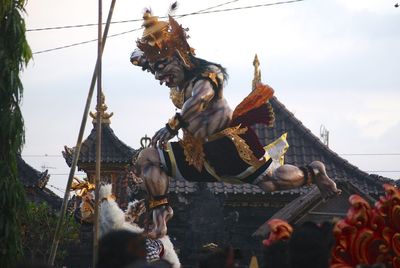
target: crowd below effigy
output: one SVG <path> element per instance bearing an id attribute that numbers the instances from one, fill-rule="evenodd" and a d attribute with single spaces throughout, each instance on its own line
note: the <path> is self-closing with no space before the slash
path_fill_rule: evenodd
<path id="1" fill-rule="evenodd" d="M 264 241 L 264 247 L 263 260 L 259 261 L 264 264 L 258 267 L 271 268 L 326 268 L 331 267 L 331 255 L 335 240 L 332 229 L 334 224 L 327 222 L 317 224 L 313 222 L 306 222 L 295 228 L 290 238 L 273 241 L 270 243 Z M 115 230 L 103 236 L 99 241 L 98 260 L 95 268 L 171 268 L 172 266 L 168 261 L 162 260 L 158 260 L 150 262 L 146 261 L 146 237 L 142 234 L 135 233 L 127 230 Z M 232 246 L 220 247 L 214 244 L 210 244 L 201 251 L 196 262 L 195 268 L 221 268 L 250 267 L 242 264 L 240 249 L 234 249 Z M 22 264 L 17 268 L 50 268 L 51 266 L 30 263 L 27 265 Z M 386 267 L 383 263 L 378 263 L 373 265 L 358 265 L 357 268 L 365 268 L 369 267 L 378 268 L 382 268 Z"/>
<path id="2" fill-rule="evenodd" d="M 276 219 L 270 219 L 267 223 L 269 230 L 269 234 L 259 247 L 263 249 L 263 254 L 258 254 L 258 262 L 242 257 L 241 249 L 228 245 L 219 246 L 212 243 L 206 245 L 198 253 L 196 259 L 190 260 L 195 264 L 186 267 L 207 268 L 261 267 L 268 268 L 323 268 L 327 267 L 336 268 L 348 268 L 352 267 L 363 268 L 371 267 L 378 268 L 400 267 L 399 240 L 400 236 L 399 227 L 400 190 L 394 185 L 384 184 L 386 196 L 381 196 L 373 207 L 359 195 L 353 195 L 349 197 L 350 207 L 345 218 L 331 222 L 323 222 L 319 224 L 314 222 L 305 222 L 294 227 L 282 220 Z M 157 239 L 149 238 L 145 228 L 141 228 L 136 220 L 143 212 L 141 202 L 132 202 L 124 213 L 112 196 L 111 185 L 100 187 L 100 196 L 102 200 L 100 208 L 100 236 L 97 262 L 94 268 L 136 268 L 153 267 L 186 268 L 185 264 L 181 264 L 177 253 L 168 236 Z M 22 264 L 17 268 L 48 268 L 52 266 L 32 264 L 31 260 L 28 264 Z"/>

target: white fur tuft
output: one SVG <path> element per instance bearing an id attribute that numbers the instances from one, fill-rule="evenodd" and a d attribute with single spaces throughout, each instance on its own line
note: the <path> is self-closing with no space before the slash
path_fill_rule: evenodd
<path id="1" fill-rule="evenodd" d="M 111 184 L 108 184 L 100 186 L 99 194 L 100 200 L 101 200 L 106 197 L 111 195 L 112 193 L 112 186 Z"/>
<path id="2" fill-rule="evenodd" d="M 136 224 L 125 221 L 125 216 L 124 212 L 120 209 L 117 203 L 113 200 L 108 199 L 101 202 L 100 205 L 99 217 L 100 223 L 100 236 L 102 236 L 113 230 L 120 230 L 122 229 L 131 231 L 135 233 L 141 233 L 145 231 Z M 159 239 L 162 243 L 164 247 L 164 254 L 161 258 L 171 263 L 173 268 L 180 268 L 181 266 L 179 259 L 174 249 L 173 245 L 168 236 L 165 236 Z M 100 187 L 99 195 L 101 200 L 111 195 L 112 193 L 112 184 L 108 184 Z M 136 200 L 128 204 L 128 209 L 139 201 Z"/>
<path id="3" fill-rule="evenodd" d="M 159 239 L 162 243 L 164 247 L 164 254 L 161 258 L 169 262 L 172 266 L 172 268 L 180 268 L 181 266 L 179 259 L 174 249 L 174 247 L 169 237 L 170 236 L 165 236 Z"/>
<path id="4" fill-rule="evenodd" d="M 139 233 L 143 232 L 143 229 L 136 225 L 133 225 L 125 221 L 125 215 L 123 211 L 119 207 L 117 203 L 113 200 L 108 200 L 106 201 L 102 201 L 100 205 L 100 211 L 99 215 L 100 221 L 100 236 L 102 236 L 109 232 L 113 230 L 123 229 L 133 231 L 131 232 Z M 111 194 L 112 185 L 105 185 L 100 187 L 100 195 L 101 199 Z"/>

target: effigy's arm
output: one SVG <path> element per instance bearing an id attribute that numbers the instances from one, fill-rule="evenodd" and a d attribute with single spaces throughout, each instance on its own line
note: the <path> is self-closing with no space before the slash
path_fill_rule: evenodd
<path id="1" fill-rule="evenodd" d="M 161 146 L 176 135 L 177 135 L 179 129 L 188 127 L 192 122 L 195 117 L 204 110 L 215 95 L 214 90 L 211 84 L 208 80 L 200 80 L 195 83 L 192 91 L 192 95 L 183 105 L 181 113 L 176 113 L 174 117 L 169 120 L 165 127 L 156 132 L 152 139 L 151 145 L 155 147 L 157 146 Z"/>
<path id="2" fill-rule="evenodd" d="M 214 90 L 210 82 L 204 79 L 205 80 L 200 80 L 196 82 L 193 88 L 192 95 L 184 104 L 182 108 L 181 115 L 182 119 L 186 124 L 190 124 L 193 118 L 194 118 L 206 108 L 209 103 L 213 98 L 215 94 Z"/>

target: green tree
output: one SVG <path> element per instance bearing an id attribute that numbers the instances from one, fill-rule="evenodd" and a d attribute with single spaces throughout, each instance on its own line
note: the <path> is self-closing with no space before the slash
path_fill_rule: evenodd
<path id="1" fill-rule="evenodd" d="M 19 105 L 22 97 L 23 87 L 19 75 L 25 65 L 27 65 L 32 56 L 31 51 L 25 37 L 25 33 L 26 29 L 22 13 L 24 13 L 25 0 L 1 0 L 0 9 L 0 216 L 0 267 L 6 268 L 14 266 L 15 262 L 20 258 L 22 253 L 21 246 L 21 233 L 20 220 L 24 213 L 26 204 L 25 201 L 24 190 L 17 177 L 17 172 L 16 155 L 21 151 L 24 141 L 24 125 L 22 116 Z"/>
<path id="2" fill-rule="evenodd" d="M 46 203 L 37 204 L 33 203 L 28 203 L 27 212 L 22 219 L 22 243 L 25 261 L 33 260 L 45 263 L 49 257 L 53 235 L 57 226 L 58 216 L 50 209 Z M 73 243 L 79 241 L 79 226 L 71 216 L 66 218 L 62 227 L 61 231 L 59 248 L 55 260 L 56 267 L 61 267 L 66 256 L 67 258 L 67 247 Z"/>

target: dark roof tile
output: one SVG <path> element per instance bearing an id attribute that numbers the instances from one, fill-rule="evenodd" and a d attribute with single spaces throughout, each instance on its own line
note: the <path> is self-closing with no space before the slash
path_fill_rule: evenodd
<path id="1" fill-rule="evenodd" d="M 130 163 L 133 156 L 137 151 L 130 147 L 120 140 L 118 138 L 114 133 L 109 124 L 102 124 L 102 143 L 101 147 L 102 163 Z M 95 163 L 96 159 L 96 127 L 93 127 L 92 131 L 82 144 L 81 147 L 78 164 L 89 163 Z M 65 149 L 62 153 L 68 165 L 70 166 L 72 162 L 73 153 L 75 148 L 69 148 L 65 145 Z"/>
<path id="2" fill-rule="evenodd" d="M 41 189 L 43 189 L 46 185 L 49 179 L 50 175 L 48 175 L 48 170 L 41 172 L 35 169 L 24 161 L 20 155 L 17 155 L 17 161 L 18 177 L 22 183 L 25 187 L 37 187 Z"/>

